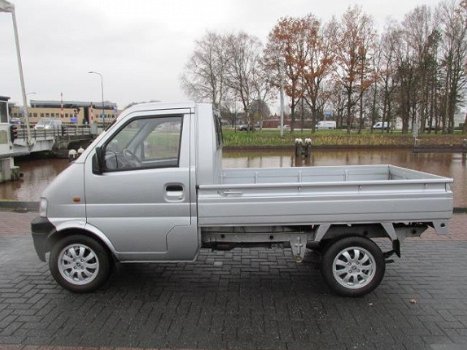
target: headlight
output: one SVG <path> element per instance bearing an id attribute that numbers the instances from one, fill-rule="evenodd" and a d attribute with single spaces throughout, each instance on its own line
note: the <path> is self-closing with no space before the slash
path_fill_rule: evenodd
<path id="1" fill-rule="evenodd" d="M 42 217 L 47 217 L 47 199 L 45 198 L 41 198 L 39 208 L 39 215 Z"/>

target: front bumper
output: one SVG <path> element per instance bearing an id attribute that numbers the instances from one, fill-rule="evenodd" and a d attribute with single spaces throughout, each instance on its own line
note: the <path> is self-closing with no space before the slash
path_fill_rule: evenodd
<path id="1" fill-rule="evenodd" d="M 40 260 L 45 262 L 46 260 L 45 255 L 50 249 L 48 238 L 55 230 L 55 226 L 45 217 L 36 217 L 31 223 L 31 228 L 34 245 L 36 252 Z"/>

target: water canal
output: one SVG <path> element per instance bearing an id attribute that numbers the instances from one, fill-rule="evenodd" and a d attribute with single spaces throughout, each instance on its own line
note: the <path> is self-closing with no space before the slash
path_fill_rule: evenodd
<path id="1" fill-rule="evenodd" d="M 414 153 L 409 150 L 318 150 L 313 153 L 309 160 L 294 159 L 293 151 L 259 151 L 224 152 L 223 166 L 231 168 L 246 167 L 281 167 L 304 166 L 340 165 L 379 164 L 392 164 L 454 178 L 454 206 L 459 207 L 467 207 L 467 164 L 461 153 Z M 42 159 L 24 158 L 15 160 L 24 175 L 21 181 L 0 184 L 0 199 L 27 201 L 38 201 L 41 192 L 59 173 L 69 165 L 68 159 Z"/>

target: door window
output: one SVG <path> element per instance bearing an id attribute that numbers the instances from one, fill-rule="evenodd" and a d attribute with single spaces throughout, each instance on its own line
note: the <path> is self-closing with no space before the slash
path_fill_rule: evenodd
<path id="1" fill-rule="evenodd" d="M 178 167 L 183 116 L 171 116 L 169 117 L 151 117 L 134 119 L 124 126 L 104 147 L 104 155 L 105 159 L 104 166 L 106 171 L 114 171 L 140 169 L 145 168 Z"/>

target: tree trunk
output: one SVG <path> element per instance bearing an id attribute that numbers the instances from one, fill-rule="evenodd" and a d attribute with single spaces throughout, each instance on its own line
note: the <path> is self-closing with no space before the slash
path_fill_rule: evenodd
<path id="1" fill-rule="evenodd" d="M 294 98 L 292 98 L 291 103 L 291 123 L 290 128 L 291 132 L 293 132 L 295 128 L 295 114 L 296 102 Z"/>
<path id="2" fill-rule="evenodd" d="M 363 121 L 364 123 L 363 116 L 363 90 L 360 91 L 359 102 L 359 126 L 358 133 L 360 134 L 363 128 Z"/>
<path id="3" fill-rule="evenodd" d="M 347 92 L 347 133 L 350 134 L 352 121 L 351 112 L 351 101 L 352 87 L 350 86 Z"/>
<path id="4" fill-rule="evenodd" d="M 401 108 L 402 128 L 402 132 L 403 134 L 407 134 L 409 129 L 410 113 L 409 103 L 409 99 L 408 95 L 405 90 L 408 90 L 406 82 L 402 82 L 401 85 L 400 97 L 401 101 Z"/>
<path id="5" fill-rule="evenodd" d="M 392 106 L 391 99 L 388 99 L 387 110 L 387 119 L 386 119 L 388 123 L 389 123 L 389 122 L 392 118 L 392 114 L 391 109 L 392 111 Z M 387 133 L 389 133 L 389 129 L 388 128 Z"/>
<path id="6" fill-rule="evenodd" d="M 301 101 L 301 131 L 303 134 L 304 124 L 304 100 L 302 96 Z"/>

